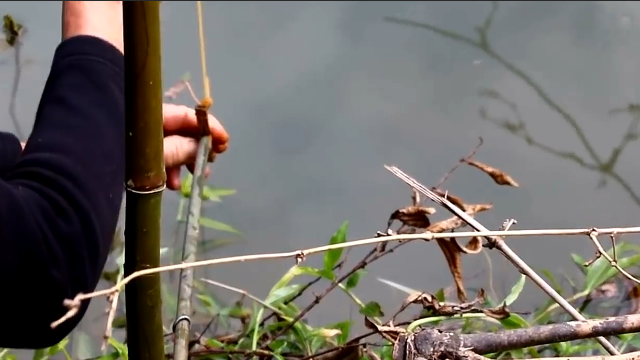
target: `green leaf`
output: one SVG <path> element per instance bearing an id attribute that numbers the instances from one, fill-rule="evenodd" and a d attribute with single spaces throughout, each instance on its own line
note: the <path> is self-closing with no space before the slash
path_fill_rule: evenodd
<path id="1" fill-rule="evenodd" d="M 617 274 L 618 272 L 604 257 L 600 257 L 592 264 L 588 267 L 586 275 L 586 286 L 585 291 L 590 292 Z M 640 261 L 640 254 L 638 254 L 618 259 L 618 265 L 623 268 L 631 266 Z M 618 247 L 617 252 L 620 253 L 624 252 Z M 612 251 L 608 251 L 609 255 L 612 256 Z"/>
<path id="2" fill-rule="evenodd" d="M 383 317 L 384 313 L 381 308 L 380 304 L 374 301 L 369 301 L 371 302 L 366 303 L 364 307 L 359 310 L 360 314 L 361 314 L 368 317 Z"/>
<path id="3" fill-rule="evenodd" d="M 299 275 L 309 275 L 319 277 L 326 279 L 330 281 L 333 281 L 336 277 L 333 271 L 332 270 L 320 269 L 313 268 L 309 267 L 299 266 L 298 271 L 299 271 Z"/>
<path id="4" fill-rule="evenodd" d="M 222 202 L 221 198 L 227 196 L 235 195 L 237 191 L 234 189 L 217 187 L 205 186 L 202 191 L 203 199 L 216 202 Z"/>
<path id="5" fill-rule="evenodd" d="M 191 77 L 189 72 L 186 72 L 181 78 L 182 81 L 190 81 Z"/>
<path id="6" fill-rule="evenodd" d="M 196 294 L 196 297 L 202 304 L 212 315 L 220 312 L 220 307 L 212 297 L 205 294 Z"/>
<path id="7" fill-rule="evenodd" d="M 113 338 L 109 338 L 108 343 L 115 349 L 119 356 L 120 357 L 124 360 L 128 360 L 128 351 L 127 346 L 119 342 L 115 339 Z"/>
<path id="8" fill-rule="evenodd" d="M 189 173 L 186 178 L 181 182 L 180 191 L 181 195 L 185 198 L 189 198 L 191 193 L 191 189 L 193 180 L 193 176 Z"/>
<path id="9" fill-rule="evenodd" d="M 551 271 L 547 270 L 548 269 L 543 269 L 541 272 L 545 275 L 555 290 L 560 293 L 562 290 L 562 285 L 558 282 L 556 278 Z"/>
<path id="10" fill-rule="evenodd" d="M 444 302 L 446 299 L 445 289 L 444 288 L 440 288 L 434 295 L 439 302 Z"/>
<path id="11" fill-rule="evenodd" d="M 221 231 L 223 231 L 240 234 L 240 232 L 231 226 L 226 224 L 209 218 L 201 217 L 199 220 L 200 225 L 210 229 Z"/>
<path id="12" fill-rule="evenodd" d="M 349 340 L 349 336 L 351 327 L 351 321 L 348 320 L 329 325 L 325 328 L 338 329 L 341 333 L 337 337 L 337 345 L 343 345 Z"/>
<path id="13" fill-rule="evenodd" d="M 333 271 L 334 266 L 336 265 L 341 257 L 343 251 L 343 247 L 338 249 L 333 249 L 326 252 L 324 258 L 324 269 L 329 271 Z M 348 221 L 342 222 L 342 224 L 334 234 L 331 239 L 329 243 L 330 245 L 339 244 L 346 242 L 346 236 L 348 228 Z"/>
<path id="14" fill-rule="evenodd" d="M 234 195 L 237 191 L 234 189 L 211 186 L 204 186 L 202 190 L 202 199 L 217 202 L 222 202 L 221 198 L 227 196 Z M 180 194 L 185 198 L 189 198 L 191 194 L 191 190 L 193 182 L 193 178 L 192 174 L 188 174 L 185 179 L 181 183 L 180 190 Z"/>
<path id="15" fill-rule="evenodd" d="M 284 302 L 297 294 L 301 289 L 304 286 L 300 284 L 292 284 L 278 289 L 269 294 L 269 295 L 264 302 L 270 305 L 276 305 L 280 303 Z"/>
<path id="16" fill-rule="evenodd" d="M 39 349 L 35 350 L 32 360 L 47 360 L 49 356 L 46 348 L 44 349 Z"/>
<path id="17" fill-rule="evenodd" d="M 530 327 L 527 321 L 519 315 L 517 314 L 511 314 L 508 318 L 500 320 L 500 322 L 505 329 L 517 329 Z"/>
<path id="18" fill-rule="evenodd" d="M 304 273 L 300 266 L 296 265 L 295 265 L 289 269 L 277 283 L 273 286 L 269 293 L 269 296 L 274 292 L 284 287 L 296 276 L 300 275 Z"/>
<path id="19" fill-rule="evenodd" d="M 522 274 L 521 273 L 519 281 L 513 286 L 509 295 L 505 298 L 504 303 L 507 306 L 511 305 L 518 297 L 522 291 L 524 287 L 526 280 L 526 276 Z"/>
<path id="20" fill-rule="evenodd" d="M 96 360 L 116 360 L 121 359 L 120 355 L 118 352 L 114 352 L 109 354 L 103 355 L 97 358 Z"/>
<path id="21" fill-rule="evenodd" d="M 48 352 L 47 350 L 49 356 L 52 356 L 64 351 L 68 343 L 68 338 L 65 338 L 57 344 L 53 346 L 48 348 Z"/>
<path id="22" fill-rule="evenodd" d="M 577 254 L 571 254 L 572 259 L 574 263 L 583 274 L 586 274 L 587 270 L 584 265 L 586 262 L 586 260 L 584 258 Z"/>
<path id="23" fill-rule="evenodd" d="M 345 285 L 346 289 L 349 290 L 354 288 L 358 285 L 360 278 L 366 274 L 366 270 L 362 269 L 361 269 L 359 270 L 358 270 L 350 276 L 348 278 Z"/>

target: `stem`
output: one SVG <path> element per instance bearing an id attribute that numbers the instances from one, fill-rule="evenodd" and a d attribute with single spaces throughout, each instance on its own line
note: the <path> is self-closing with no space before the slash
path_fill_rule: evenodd
<path id="1" fill-rule="evenodd" d="M 202 6 L 201 1 L 196 1 L 199 32 L 200 53 L 205 97 L 195 109 L 200 138 L 197 151 L 196 160 L 187 214 L 182 257 L 183 263 L 194 263 L 199 235 L 199 223 L 201 211 L 202 199 L 201 192 L 204 186 L 204 175 L 208 157 L 211 150 L 211 137 L 207 111 L 212 102 L 210 95 L 209 81 L 206 70 L 206 56 L 203 23 Z M 175 336 L 174 341 L 174 360 L 189 360 L 189 340 L 191 305 L 193 286 L 193 268 L 181 269 L 178 294 L 178 306 L 176 319 L 174 325 Z"/>
<path id="2" fill-rule="evenodd" d="M 126 195 L 125 262 L 125 274 L 129 275 L 136 271 L 158 267 L 160 263 L 160 226 L 162 193 L 165 187 L 166 179 L 163 156 L 162 93 L 161 70 L 161 49 L 159 1 L 132 1 L 123 3 L 124 25 L 125 64 L 127 134 L 126 145 L 127 162 L 126 171 Z M 155 274 L 137 278 L 126 286 L 127 331 L 129 358 L 139 360 L 155 360 L 164 358 L 160 275 Z"/>
<path id="3" fill-rule="evenodd" d="M 182 259 L 183 263 L 192 263 L 196 260 L 197 243 L 199 239 L 199 221 L 201 213 L 202 198 L 201 193 L 204 186 L 204 172 L 207 162 L 206 160 L 211 149 L 211 139 L 207 131 L 199 141 L 194 172 L 194 182 L 193 180 L 189 201 L 183 245 L 183 252 Z M 189 351 L 188 346 L 190 323 L 188 318 L 191 314 L 191 302 L 193 286 L 193 267 L 181 270 L 180 275 L 178 297 L 178 306 L 175 325 L 174 354 L 174 359 L 179 360 L 187 360 Z M 206 110 L 199 107 L 195 113 L 204 112 L 205 127 L 200 126 L 201 130 L 208 129 L 208 122 Z M 200 123 L 203 116 L 198 116 L 198 120 Z"/>

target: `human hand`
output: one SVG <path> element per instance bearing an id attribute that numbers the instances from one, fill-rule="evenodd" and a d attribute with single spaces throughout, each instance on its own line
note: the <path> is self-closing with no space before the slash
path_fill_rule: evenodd
<path id="1" fill-rule="evenodd" d="M 167 186 L 169 189 L 176 190 L 180 188 L 180 173 L 182 165 L 186 165 L 189 170 L 193 173 L 198 144 L 198 127 L 194 109 L 185 106 L 172 104 L 163 104 L 164 151 L 164 158 L 167 177 Z M 224 152 L 228 146 L 229 136 L 217 119 L 209 114 L 209 124 L 211 132 L 212 143 L 211 152 L 209 157 L 212 161 L 212 155 L 218 154 Z M 208 169 L 205 175 L 208 175 Z"/>

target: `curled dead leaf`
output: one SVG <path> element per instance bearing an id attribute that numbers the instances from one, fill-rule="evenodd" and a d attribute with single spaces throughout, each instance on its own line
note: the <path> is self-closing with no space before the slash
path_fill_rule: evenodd
<path id="1" fill-rule="evenodd" d="M 480 288 L 476 295 L 476 297 L 473 302 L 476 304 L 482 304 L 485 302 L 486 298 L 485 290 L 482 288 Z"/>
<path id="2" fill-rule="evenodd" d="M 451 274 L 452 274 L 455 286 L 456 286 L 458 300 L 461 302 L 467 302 L 467 297 L 463 282 L 461 252 L 459 249 L 459 245 L 453 243 L 456 239 L 442 239 L 438 238 L 436 240 L 444 256 Z"/>
<path id="3" fill-rule="evenodd" d="M 367 329 L 375 331 L 379 331 L 378 326 L 377 324 L 376 324 L 372 321 L 366 316 L 364 318 L 364 324 Z"/>
<path id="4" fill-rule="evenodd" d="M 508 311 L 507 307 L 504 303 L 502 306 L 491 308 L 482 309 L 482 311 L 485 315 L 495 319 L 498 320 L 502 320 L 507 318 L 510 316 L 510 312 Z"/>
<path id="5" fill-rule="evenodd" d="M 394 220 L 398 220 L 404 225 L 416 228 L 428 228 L 431 224 L 428 216 L 432 215 L 436 212 L 435 208 L 430 207 L 412 206 L 407 206 L 407 207 L 399 209 L 393 212 L 390 216 L 388 222 L 388 227 L 390 227 Z"/>
<path id="6" fill-rule="evenodd" d="M 479 237 L 475 236 L 474 236 L 463 246 L 460 245 L 455 238 L 451 238 L 452 242 L 457 246 L 460 252 L 467 254 L 478 254 L 481 250 L 482 252 L 482 241 Z"/>
<path id="7" fill-rule="evenodd" d="M 492 209 L 493 205 L 493 204 L 489 203 L 485 203 L 487 204 L 475 204 L 467 205 L 467 209 L 465 211 L 467 214 L 472 215 Z"/>
<path id="8" fill-rule="evenodd" d="M 421 304 L 425 308 L 430 305 L 438 304 L 437 298 L 431 294 L 424 292 L 416 292 L 411 294 L 407 297 L 403 303 L 403 308 L 411 304 Z"/>
<path id="9" fill-rule="evenodd" d="M 429 226 L 426 231 L 434 233 L 438 233 L 449 232 L 465 226 L 467 225 L 460 219 L 456 216 L 435 223 Z M 491 204 L 473 204 L 465 206 L 468 208 L 465 211 L 468 215 L 473 216 L 480 212 L 486 211 L 491 209 L 493 205 Z"/>
<path id="10" fill-rule="evenodd" d="M 466 211 L 466 205 L 462 199 L 453 195 L 449 192 L 434 188 L 432 191 L 443 198 L 447 199 L 449 201 L 455 205 L 459 208 L 464 211 Z"/>
<path id="11" fill-rule="evenodd" d="M 506 185 L 515 187 L 519 187 L 519 184 L 511 177 L 506 173 L 498 169 L 477 161 L 469 159 L 465 159 L 464 162 L 482 171 L 488 175 L 499 185 Z"/>
<path id="12" fill-rule="evenodd" d="M 370 330 L 375 331 L 383 337 L 391 342 L 395 342 L 399 335 L 403 333 L 407 333 L 405 329 L 399 327 L 391 326 L 378 325 L 372 321 L 365 315 L 364 320 L 365 327 Z"/>

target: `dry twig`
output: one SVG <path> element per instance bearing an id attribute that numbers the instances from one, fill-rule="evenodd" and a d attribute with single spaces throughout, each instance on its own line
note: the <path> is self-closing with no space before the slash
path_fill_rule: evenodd
<path id="1" fill-rule="evenodd" d="M 550 286 L 514 252 L 510 248 L 500 237 L 492 236 L 485 236 L 485 238 L 491 246 L 497 248 L 519 271 L 527 276 L 556 302 L 562 306 L 574 319 L 581 320 L 586 319 L 554 289 Z M 439 196 L 396 167 L 384 165 L 388 170 L 412 187 L 435 202 L 441 205 L 451 212 L 477 231 L 487 231 L 487 228 L 447 200 Z M 607 340 L 603 336 L 596 339 L 610 354 L 615 355 L 619 354 L 616 348 Z"/>
<path id="2" fill-rule="evenodd" d="M 50 325 L 53 329 L 77 313 L 81 301 L 118 292 L 124 286 L 134 279 L 146 275 L 189 268 L 217 265 L 228 263 L 260 260 L 273 259 L 293 258 L 303 260 L 309 255 L 321 253 L 334 249 L 361 246 L 402 240 L 423 239 L 430 240 L 438 238 L 448 238 L 453 236 L 464 237 L 480 236 L 484 237 L 505 236 L 539 236 L 562 235 L 588 235 L 593 228 L 587 229 L 552 229 L 530 230 L 496 231 L 489 231 L 446 233 L 427 232 L 418 234 L 406 234 L 369 238 L 351 241 L 339 244 L 327 245 L 288 252 L 246 255 L 204 260 L 186 264 L 182 263 L 137 271 L 128 276 L 110 288 L 86 294 L 80 293 L 73 299 L 66 299 L 62 304 L 70 310 L 65 316 Z M 597 229 L 599 234 L 607 234 L 640 233 L 640 227 L 628 227 L 626 228 L 607 228 Z"/>

